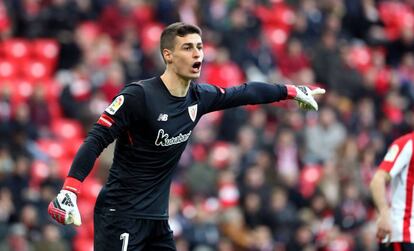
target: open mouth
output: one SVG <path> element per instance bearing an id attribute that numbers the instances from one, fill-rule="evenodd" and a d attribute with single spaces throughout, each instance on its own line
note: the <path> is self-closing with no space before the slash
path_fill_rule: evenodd
<path id="1" fill-rule="evenodd" d="M 198 71 L 199 69 L 200 71 L 201 66 L 201 62 L 195 62 L 192 66 L 193 69 Z"/>

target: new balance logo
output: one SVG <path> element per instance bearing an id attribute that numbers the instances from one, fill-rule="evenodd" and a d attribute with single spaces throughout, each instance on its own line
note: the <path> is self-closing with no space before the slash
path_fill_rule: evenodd
<path id="1" fill-rule="evenodd" d="M 159 116 L 157 120 L 158 121 L 167 121 L 168 119 L 168 114 L 164 114 L 162 113 L 160 114 L 159 115 Z"/>
<path id="2" fill-rule="evenodd" d="M 61 204 L 72 207 L 74 206 L 68 194 L 65 194 L 65 198 L 62 200 Z"/>

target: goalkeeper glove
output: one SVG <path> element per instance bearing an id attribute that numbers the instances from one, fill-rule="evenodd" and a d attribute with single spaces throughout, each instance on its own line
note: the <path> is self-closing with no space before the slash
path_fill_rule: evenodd
<path id="1" fill-rule="evenodd" d="M 319 87 L 299 86 L 290 85 L 286 85 L 288 94 L 288 98 L 296 100 L 301 108 L 307 110 L 318 110 L 318 105 L 314 98 L 314 95 L 324 94 L 325 93 L 325 89 Z"/>
<path id="2" fill-rule="evenodd" d="M 66 180 L 64 185 L 62 189 L 55 199 L 49 204 L 48 208 L 48 212 L 51 217 L 58 222 L 65 225 L 74 223 L 73 224 L 77 226 L 81 226 L 81 217 L 77 205 L 77 196 L 79 192 L 79 188 L 81 183 L 79 180 L 69 177 Z"/>

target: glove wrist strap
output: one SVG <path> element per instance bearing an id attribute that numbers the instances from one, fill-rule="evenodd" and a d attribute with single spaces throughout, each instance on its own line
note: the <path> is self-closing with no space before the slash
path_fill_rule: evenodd
<path id="1" fill-rule="evenodd" d="M 295 86 L 291 85 L 286 85 L 287 91 L 287 98 L 290 99 L 294 99 L 297 95 L 297 90 Z"/>
<path id="2" fill-rule="evenodd" d="M 80 190 L 80 189 L 82 182 L 77 179 L 68 176 L 65 180 L 63 187 L 63 189 L 70 191 L 76 194 L 79 194 Z"/>

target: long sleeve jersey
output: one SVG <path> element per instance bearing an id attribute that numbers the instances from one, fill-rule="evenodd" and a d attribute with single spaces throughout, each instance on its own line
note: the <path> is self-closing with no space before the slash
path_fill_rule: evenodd
<path id="1" fill-rule="evenodd" d="M 136 217 L 146 219 L 168 219 L 168 203 L 171 183 L 174 171 L 190 137 L 194 128 L 202 115 L 215 111 L 242 105 L 268 103 L 287 98 L 287 88 L 283 85 L 273 85 L 264 83 L 250 82 L 242 85 L 224 89 L 212 85 L 190 83 L 189 89 L 185 97 L 177 97 L 170 94 L 160 77 L 156 77 L 126 85 L 124 89 L 115 97 L 112 103 L 103 113 L 88 135 L 75 157 L 68 176 L 83 181 L 91 170 L 96 159 L 105 148 L 117 138 L 113 160 L 108 179 L 98 197 L 96 204 L 96 210 L 123 215 L 127 217 Z"/>

